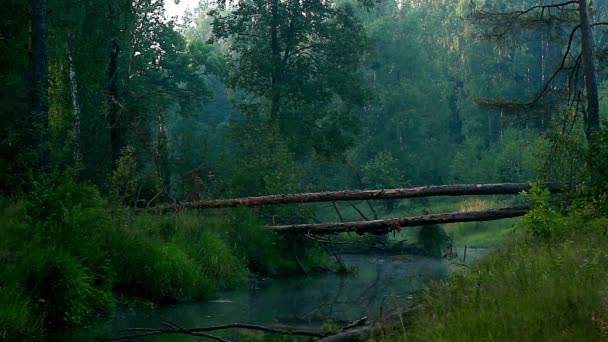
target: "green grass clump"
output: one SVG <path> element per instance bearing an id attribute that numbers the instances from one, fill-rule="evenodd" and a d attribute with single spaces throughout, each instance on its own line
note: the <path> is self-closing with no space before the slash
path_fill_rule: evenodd
<path id="1" fill-rule="evenodd" d="M 189 256 L 176 246 L 168 243 L 161 243 L 148 240 L 130 240 L 124 237 L 115 242 L 112 258 L 112 266 L 114 270 L 116 279 L 114 286 L 115 290 L 121 293 L 130 295 L 161 303 L 166 303 L 207 298 L 213 294 L 213 290 L 208 278 L 198 267 L 194 259 Z"/>
<path id="2" fill-rule="evenodd" d="M 27 268 L 23 277 L 23 286 L 40 317 L 44 317 L 46 323 L 54 324 L 81 323 L 93 313 L 111 307 L 112 303 L 111 293 L 107 289 L 94 285 L 95 276 L 91 274 L 81 261 L 59 249 L 45 249 L 37 252 L 32 256 L 32 260 L 25 261 Z"/>
<path id="3" fill-rule="evenodd" d="M 0 339 L 13 340 L 17 340 L 34 334 L 40 329 L 41 325 L 40 319 L 33 312 L 30 300 L 27 296 L 23 295 L 21 291 L 14 287 L 0 287 Z"/>

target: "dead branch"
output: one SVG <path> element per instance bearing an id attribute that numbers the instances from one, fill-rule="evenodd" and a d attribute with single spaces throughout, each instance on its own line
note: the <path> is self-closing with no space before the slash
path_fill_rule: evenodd
<path id="1" fill-rule="evenodd" d="M 221 337 L 205 334 L 205 332 L 232 329 L 245 329 L 280 335 L 299 336 L 303 336 L 321 338 L 322 334 L 313 332 L 297 330 L 286 330 L 267 327 L 265 326 L 241 323 L 235 323 L 198 328 L 194 328 L 188 329 L 180 327 L 173 323 L 169 322 L 163 322 L 161 323 L 167 327 L 166 329 L 160 328 L 131 328 L 120 331 L 122 332 L 140 332 L 142 333 L 119 337 L 115 337 L 98 340 L 100 342 L 126 340 L 150 336 L 168 334 L 184 334 L 194 336 L 198 336 L 210 338 L 218 341 L 229 342 L 229 341 Z"/>

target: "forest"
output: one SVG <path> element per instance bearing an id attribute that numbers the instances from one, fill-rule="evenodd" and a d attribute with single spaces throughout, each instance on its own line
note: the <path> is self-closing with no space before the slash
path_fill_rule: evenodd
<path id="1" fill-rule="evenodd" d="M 608 103 L 608 2 L 599 0 L 282 0 L 201 1 L 176 17 L 166 10 L 180 0 L 5 0 L 0 13 L 0 340 L 98 341 L 103 340 L 335 341 L 608 340 Z M 429 198 L 408 194 L 436 186 L 470 190 Z M 284 200 L 322 192 L 324 200 Z M 485 185 L 512 189 L 485 191 Z"/>

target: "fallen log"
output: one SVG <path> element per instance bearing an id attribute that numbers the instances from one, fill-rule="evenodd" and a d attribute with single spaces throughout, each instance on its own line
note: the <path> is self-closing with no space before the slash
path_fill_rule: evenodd
<path id="1" fill-rule="evenodd" d="M 478 211 L 446 213 L 407 217 L 368 221 L 361 221 L 337 223 L 303 224 L 285 225 L 267 226 L 266 229 L 281 233 L 323 234 L 329 234 L 345 232 L 355 232 L 359 234 L 371 233 L 372 234 L 384 234 L 407 227 L 436 224 L 442 224 L 460 222 L 470 222 L 495 220 L 522 216 L 526 214 L 529 208 L 528 206 L 519 206 Z"/>
<path id="2" fill-rule="evenodd" d="M 322 202 L 365 200 L 398 199 L 443 196 L 490 195 L 519 194 L 532 186 L 528 183 L 495 183 L 493 184 L 470 184 L 426 186 L 411 188 L 383 189 L 371 190 L 354 190 L 291 194 L 284 194 L 241 198 L 209 200 L 182 203 L 175 205 L 166 205 L 148 208 L 137 209 L 137 211 L 156 212 L 166 212 L 184 209 L 196 209 L 270 205 L 280 204 Z M 553 183 L 545 183 L 544 187 L 553 192 L 563 192 L 563 186 Z"/>
<path id="3" fill-rule="evenodd" d="M 365 324 L 350 328 L 346 328 L 335 334 L 323 337 L 317 341 L 320 342 L 361 342 L 366 341 L 385 340 L 381 337 L 386 335 L 383 331 L 390 330 L 400 326 L 405 334 L 407 327 L 411 326 L 422 309 L 422 305 L 418 305 L 401 312 L 395 313 L 371 323 L 365 322 Z"/>

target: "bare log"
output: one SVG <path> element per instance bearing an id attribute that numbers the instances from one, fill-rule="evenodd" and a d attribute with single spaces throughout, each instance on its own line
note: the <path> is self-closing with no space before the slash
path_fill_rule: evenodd
<path id="1" fill-rule="evenodd" d="M 338 223 L 304 224 L 267 226 L 266 229 L 281 233 L 323 234 L 329 234 L 345 232 L 355 232 L 359 234 L 371 233 L 374 234 L 384 234 L 407 227 L 436 224 L 442 224 L 460 222 L 474 222 L 495 220 L 523 216 L 528 212 L 529 206 L 519 206 L 479 211 L 446 213 L 400 218 L 366 221 L 361 221 Z"/>
<path id="2" fill-rule="evenodd" d="M 196 209 L 270 205 L 296 203 L 326 202 L 339 201 L 366 200 L 397 199 L 443 196 L 490 195 L 518 194 L 523 191 L 530 189 L 531 185 L 527 183 L 496 183 L 492 184 L 467 184 L 426 186 L 411 188 L 383 189 L 371 190 L 355 190 L 292 194 L 285 194 L 229 199 L 207 200 L 182 203 L 178 205 L 167 205 L 143 209 L 137 211 L 160 212 L 165 212 L 183 209 Z M 547 183 L 543 185 L 552 192 L 563 192 L 563 187 L 554 183 Z"/>

